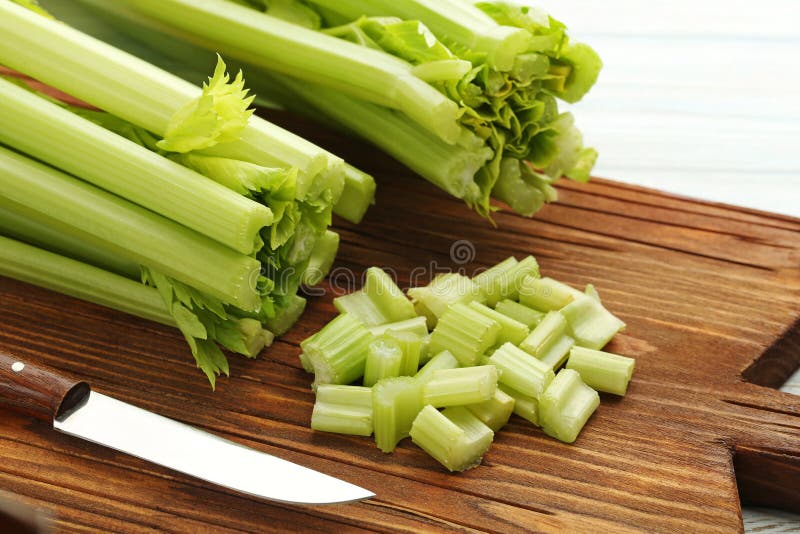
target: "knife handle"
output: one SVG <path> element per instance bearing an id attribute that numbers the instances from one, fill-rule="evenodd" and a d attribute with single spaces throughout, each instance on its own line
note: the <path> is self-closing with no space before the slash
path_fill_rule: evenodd
<path id="1" fill-rule="evenodd" d="M 0 403 L 8 406 L 17 411 L 46 421 L 61 420 L 85 403 L 91 390 L 88 383 L 72 379 L 53 369 L 17 358 L 0 351 Z"/>

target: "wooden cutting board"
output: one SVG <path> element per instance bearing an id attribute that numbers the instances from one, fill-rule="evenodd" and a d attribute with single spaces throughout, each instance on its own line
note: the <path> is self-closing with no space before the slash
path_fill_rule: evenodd
<path id="1" fill-rule="evenodd" d="M 535 254 L 545 274 L 579 287 L 593 282 L 609 308 L 629 325 L 608 349 L 637 358 L 637 367 L 627 397 L 602 396 L 602 404 L 574 445 L 561 444 L 517 417 L 498 434 L 481 467 L 462 474 L 450 474 L 406 439 L 392 456 L 378 452 L 371 439 L 318 433 L 309 429 L 313 397 L 297 359 L 299 342 L 334 316 L 331 294 L 313 298 L 301 323 L 254 362 L 232 357 L 232 378 L 222 379 L 212 394 L 177 331 L 0 277 L 0 348 L 23 357 L 31 357 L 89 380 L 101 392 L 371 489 L 378 497 L 360 504 L 312 508 L 269 504 L 235 494 L 112 451 L 55 433 L 47 425 L 6 412 L 0 420 L 0 488 L 53 513 L 64 530 L 143 531 L 156 528 L 177 531 L 369 530 L 384 531 L 634 531 L 741 531 L 740 493 L 747 501 L 800 511 L 800 398 L 774 390 L 800 363 L 800 220 L 690 200 L 599 179 L 588 185 L 561 182 L 560 199 L 531 220 L 505 213 L 496 214 L 497 229 L 373 149 L 292 121 L 301 131 L 379 177 L 378 202 L 361 225 L 337 224 L 343 239 L 336 280 L 345 281 L 344 268 L 359 274 L 370 265 L 394 267 L 403 286 L 413 274 L 429 278 L 433 267 L 471 271 L 514 255 Z M 451 246 L 460 239 L 470 243 L 475 253 L 466 264 L 451 258 Z"/>

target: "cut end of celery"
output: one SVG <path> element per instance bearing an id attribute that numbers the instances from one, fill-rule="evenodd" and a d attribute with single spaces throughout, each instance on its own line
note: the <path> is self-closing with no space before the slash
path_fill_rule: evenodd
<path id="1" fill-rule="evenodd" d="M 501 330 L 500 324 L 464 304 L 459 303 L 450 306 L 443 315 L 431 335 L 430 350 L 437 353 L 448 350 L 456 357 L 462 366 L 467 367 L 475 365 L 480 357 L 490 348 L 495 345 Z"/>
<path id="2" fill-rule="evenodd" d="M 586 384 L 596 390 L 621 396 L 625 395 L 635 367 L 635 359 L 601 351 L 580 347 L 575 347 L 571 350 L 567 368 L 577 371 Z"/>
<path id="3" fill-rule="evenodd" d="M 354 224 L 360 223 L 367 211 L 369 207 L 375 203 L 375 198 L 376 184 L 373 177 L 349 165 L 345 165 L 345 177 L 344 188 L 340 197 L 333 210 L 335 214 Z"/>
<path id="4" fill-rule="evenodd" d="M 463 471 L 478 466 L 494 439 L 494 432 L 467 409 L 463 407 L 452 407 L 440 412 L 428 404 L 419 414 L 415 420 L 410 432 L 413 441 L 451 472 Z"/>
<path id="5" fill-rule="evenodd" d="M 357 386 L 337 385 L 321 385 L 317 390 L 315 403 L 311 421 L 311 428 L 315 430 L 343 434 L 365 436 L 371 435 L 373 431 L 372 414 L 372 392 L 370 388 Z"/>
<path id="6" fill-rule="evenodd" d="M 567 443 L 573 443 L 590 417 L 598 407 L 600 402 L 598 393 L 582 381 L 579 373 L 571 369 L 562 369 L 544 392 L 540 401 L 540 419 L 543 430 L 549 435 Z"/>
<path id="7" fill-rule="evenodd" d="M 389 453 L 395 449 L 400 440 L 408 436 L 413 422 L 422 408 L 422 395 L 420 382 L 411 377 L 400 377 L 381 380 L 372 388 L 373 423 L 376 444 L 381 451 Z"/>

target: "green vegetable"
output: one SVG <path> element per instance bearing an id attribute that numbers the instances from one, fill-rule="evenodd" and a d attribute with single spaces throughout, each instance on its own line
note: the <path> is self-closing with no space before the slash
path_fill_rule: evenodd
<path id="1" fill-rule="evenodd" d="M 635 363 L 634 359 L 614 354 L 581 347 L 572 347 L 566 368 L 577 371 L 584 383 L 596 390 L 622 396 L 626 394 L 628 384 L 633 374 Z"/>
<path id="2" fill-rule="evenodd" d="M 451 305 L 458 303 L 467 303 L 483 298 L 480 289 L 470 278 L 458 273 L 448 273 L 437 276 L 428 286 L 409 289 L 408 294 L 412 300 L 419 315 L 426 315 L 430 327 L 436 326 L 438 321 Z"/>
<path id="3" fill-rule="evenodd" d="M 606 310 L 599 301 L 589 296 L 583 296 L 576 299 L 559 311 L 566 318 L 571 334 L 577 345 L 593 349 L 601 349 L 619 332 L 625 328 L 625 323 Z"/>
<path id="4" fill-rule="evenodd" d="M 374 179 L 369 175 L 349 165 L 345 165 L 345 181 L 343 191 L 338 201 L 335 205 L 334 210 L 336 214 L 350 222 L 357 224 L 361 222 L 369 206 L 375 204 L 375 195 L 376 185 Z"/>
<path id="5" fill-rule="evenodd" d="M 459 362 L 450 352 L 445 350 L 435 355 L 416 373 L 415 378 L 420 382 L 425 383 L 433 377 L 434 373 L 440 370 L 455 369 L 459 367 Z"/>
<path id="6" fill-rule="evenodd" d="M 306 268 L 303 274 L 303 285 L 312 286 L 319 284 L 330 271 L 338 251 L 340 240 L 340 235 L 327 229 L 324 234 L 319 238 L 314 247 Z"/>
<path id="7" fill-rule="evenodd" d="M 540 426 L 539 411 L 539 402 L 535 397 L 520 392 L 501 383 L 497 388 L 501 391 L 514 399 L 513 413 L 537 426 Z"/>
<path id="8" fill-rule="evenodd" d="M 301 348 L 308 362 L 314 371 L 315 379 L 314 387 L 324 384 L 349 384 L 363 376 L 368 350 L 374 338 L 368 329 L 359 321 L 348 314 L 341 314 L 313 336 L 301 343 Z"/>
<path id="9" fill-rule="evenodd" d="M 463 471 L 479 465 L 484 455 L 488 450 L 495 436 L 490 428 L 464 407 L 452 407 L 440 412 L 428 404 L 420 411 L 409 432 L 413 441 L 450 471 Z"/>
<path id="10" fill-rule="evenodd" d="M 419 367 L 423 341 L 421 337 L 415 333 L 401 330 L 388 330 L 386 336 L 394 342 L 398 344 L 402 353 L 402 357 L 399 375 L 408 376 L 414 376 L 418 371 Z"/>
<path id="11" fill-rule="evenodd" d="M 540 323 L 520 345 L 521 349 L 539 360 L 553 370 L 557 370 L 566 359 L 570 350 L 574 344 L 574 340 L 567 334 L 568 326 L 564 316 L 557 312 L 549 312 Z"/>
<path id="12" fill-rule="evenodd" d="M 523 280 L 519 290 L 519 302 L 534 309 L 544 311 L 558 310 L 564 307 L 574 300 L 585 296 L 581 292 L 567 285 L 550 278 L 541 278 L 529 276 Z"/>
<path id="13" fill-rule="evenodd" d="M 515 399 L 498 387 L 493 396 L 489 399 L 479 403 L 467 405 L 466 408 L 492 430 L 495 434 L 506 424 L 514 411 L 515 403 Z"/>
<path id="14" fill-rule="evenodd" d="M 399 344 L 394 340 L 386 336 L 381 336 L 370 343 L 367 354 L 363 376 L 363 385 L 367 387 L 371 387 L 380 380 L 387 378 L 391 378 L 400 376 L 403 363 L 403 352 Z"/>
<path id="15" fill-rule="evenodd" d="M 539 278 L 539 268 L 538 263 L 533 256 L 529 256 L 518 262 L 515 258 L 509 258 L 487 270 L 482 272 L 474 277 L 474 282 L 480 287 L 488 305 L 494 307 L 501 299 L 516 299 L 524 277 L 530 276 L 535 278 Z"/>
<path id="16" fill-rule="evenodd" d="M 506 343 L 494 352 L 489 359 L 489 363 L 497 368 L 500 374 L 500 383 L 538 400 L 554 377 L 553 370 L 546 365 L 510 343 Z"/>
<path id="17" fill-rule="evenodd" d="M 373 424 L 376 444 L 380 450 L 386 453 L 392 452 L 399 441 L 408 436 L 415 419 L 423 407 L 422 401 L 421 382 L 411 377 L 400 377 L 381 380 L 372 389 Z"/>
<path id="18" fill-rule="evenodd" d="M 372 389 L 365 387 L 327 384 L 318 386 L 311 421 L 311 429 L 321 431 L 363 436 L 370 436 L 373 432 L 372 409 Z"/>
<path id="19" fill-rule="evenodd" d="M 407 320 L 390 323 L 386 323 L 370 327 L 370 332 L 377 337 L 385 334 L 390 331 L 395 333 L 402 332 L 406 332 L 414 334 L 420 337 L 424 337 L 428 335 L 427 322 L 425 317 L 415 317 Z"/>
<path id="20" fill-rule="evenodd" d="M 478 302 L 470 302 L 469 307 L 500 324 L 501 330 L 497 339 L 498 344 L 509 342 L 517 346 L 529 335 L 530 331 L 527 326 Z"/>
<path id="21" fill-rule="evenodd" d="M 366 271 L 366 279 L 363 290 L 334 299 L 334 304 L 341 313 L 348 313 L 356 317 L 368 326 L 374 326 L 411 319 L 415 317 L 414 307 L 390 277 L 381 269 L 373 267 Z"/>
<path id="22" fill-rule="evenodd" d="M 462 303 L 457 303 L 450 306 L 442 316 L 431 335 L 429 351 L 436 353 L 447 350 L 453 354 L 462 366 L 467 367 L 476 365 L 480 356 L 490 348 L 496 344 L 501 328 L 500 324 Z"/>
<path id="23" fill-rule="evenodd" d="M 600 401 L 598 393 L 583 382 L 578 372 L 571 369 L 562 369 L 545 390 L 539 402 L 540 414 L 540 423 L 543 429 L 547 434 L 567 443 L 574 442 L 584 425 L 597 408 Z"/>
<path id="24" fill-rule="evenodd" d="M 497 303 L 495 307 L 495 311 L 513 319 L 532 329 L 536 327 L 541 321 L 544 318 L 545 314 L 511 300 L 507 299 Z"/>
<path id="25" fill-rule="evenodd" d="M 498 375 L 497 369 L 491 365 L 464 368 L 446 369 L 434 371 L 424 384 L 423 391 L 423 404 L 439 407 L 467 405 L 487 401 L 494 395 L 497 387 Z"/>

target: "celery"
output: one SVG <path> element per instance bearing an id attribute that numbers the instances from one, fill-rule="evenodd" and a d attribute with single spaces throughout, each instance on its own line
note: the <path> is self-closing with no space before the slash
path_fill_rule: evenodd
<path id="1" fill-rule="evenodd" d="M 317 242 L 309 259 L 308 265 L 303 273 L 303 284 L 310 286 L 316 285 L 320 283 L 330 271 L 338 251 L 340 240 L 339 234 L 329 230 L 327 230 Z"/>
<path id="2" fill-rule="evenodd" d="M 428 381 L 433 377 L 434 373 L 440 370 L 455 369 L 459 367 L 459 362 L 449 351 L 445 350 L 432 357 L 416 374 L 415 377 L 420 382 L 424 383 Z"/>
<path id="3" fill-rule="evenodd" d="M 471 412 L 494 432 L 498 432 L 508 421 L 511 415 L 514 411 L 515 403 L 515 399 L 498 387 L 491 399 L 482 402 L 464 406 Z"/>
<path id="4" fill-rule="evenodd" d="M 571 351 L 567 364 L 567 368 L 577 371 L 584 383 L 596 390 L 622 396 L 626 394 L 628 384 L 633 374 L 635 363 L 634 359 L 610 353 L 575 346 Z"/>
<path id="5" fill-rule="evenodd" d="M 476 302 L 472 302 L 468 305 L 474 310 L 497 322 L 502 327 L 497 339 L 497 344 L 502 344 L 506 342 L 510 342 L 516 345 L 520 343 L 529 335 L 530 331 L 527 326 L 480 303 Z"/>
<path id="6" fill-rule="evenodd" d="M 474 277 L 473 281 L 479 286 L 489 306 L 494 307 L 500 299 L 516 299 L 519 293 L 519 289 L 523 279 L 527 276 L 539 277 L 539 265 L 533 256 L 529 256 L 518 262 L 515 258 L 511 257 Z"/>
<path id="7" fill-rule="evenodd" d="M 425 382 L 423 390 L 423 404 L 439 407 L 467 405 L 487 401 L 493 396 L 497 388 L 498 374 L 496 367 L 490 365 L 473 367 L 437 370 Z"/>
<path id="8" fill-rule="evenodd" d="M 450 471 L 463 471 L 479 465 L 484 455 L 488 450 L 494 438 L 493 431 L 469 411 L 462 407 L 452 407 L 440 412 L 429 405 L 424 407 L 414 421 L 410 432 L 413 442 L 419 446 Z"/>
<path id="9" fill-rule="evenodd" d="M 545 311 L 557 310 L 562 308 L 576 299 L 583 297 L 583 293 L 567 285 L 550 278 L 544 278 L 526 277 L 522 282 L 519 292 L 519 303 L 538 310 Z"/>
<path id="10" fill-rule="evenodd" d="M 380 380 L 387 378 L 392 378 L 400 376 L 403 362 L 403 352 L 399 344 L 394 340 L 387 336 L 383 336 L 376 339 L 369 345 L 365 365 L 363 381 L 364 386 L 371 387 Z"/>
<path id="11" fill-rule="evenodd" d="M 363 376 L 367 356 L 370 345 L 374 339 L 368 329 L 357 319 L 347 314 L 341 314 L 313 336 L 301 342 L 300 346 L 308 361 L 314 370 L 315 378 L 314 387 L 324 384 L 349 384 Z"/>
<path id="12" fill-rule="evenodd" d="M 488 362 L 497 367 L 500 373 L 500 383 L 505 385 L 533 398 L 538 399 L 553 379 L 555 373 L 548 366 L 511 344 L 506 343 L 494 352 Z"/>
<path id="13" fill-rule="evenodd" d="M 414 318 L 396 322 L 377 325 L 370 327 L 370 332 L 376 337 L 384 334 L 390 331 L 397 332 L 407 332 L 415 334 L 420 337 L 424 337 L 428 335 L 428 331 L 425 317 L 414 317 Z"/>
<path id="14" fill-rule="evenodd" d="M 321 431 L 363 436 L 370 436 L 373 432 L 372 409 L 372 390 L 366 387 L 328 384 L 318 386 L 311 421 L 311 429 Z"/>
<path id="15" fill-rule="evenodd" d="M 567 443 L 574 442 L 584 425 L 599 405 L 600 400 L 597 392 L 582 382 L 580 374 L 572 369 L 562 369 L 544 392 L 540 400 L 540 419 L 542 428 L 547 434 Z"/>
<path id="16" fill-rule="evenodd" d="M 276 335 L 282 335 L 288 331 L 299 319 L 303 313 L 307 304 L 306 299 L 297 295 L 290 295 L 284 298 L 284 305 L 278 314 L 272 318 L 268 318 L 264 321 L 265 327 Z"/>
<path id="17" fill-rule="evenodd" d="M 571 348 L 574 344 L 574 340 L 567 334 L 568 326 L 563 316 L 558 312 L 549 312 L 540 323 L 520 345 L 521 349 L 534 356 L 553 370 L 557 370 L 565 361 Z"/>
<path id="18" fill-rule="evenodd" d="M 434 356 L 434 355 L 430 349 L 430 333 L 421 338 L 420 360 L 419 363 L 420 365 L 424 365 L 428 363 Z"/>
<path id="19" fill-rule="evenodd" d="M 546 314 L 528 307 L 511 300 L 506 299 L 497 303 L 494 310 L 523 324 L 531 329 L 535 328 L 542 320 Z"/>
<path id="20" fill-rule="evenodd" d="M 577 345 L 598 350 L 605 346 L 617 333 L 625 328 L 625 323 L 606 310 L 600 302 L 590 296 L 583 296 L 576 299 L 559 311 L 566 318 L 571 334 Z"/>
<path id="21" fill-rule="evenodd" d="M 400 377 L 381 380 L 372 389 L 373 424 L 376 444 L 380 450 L 386 453 L 392 452 L 400 440 L 408 436 L 415 418 L 423 407 L 422 400 L 421 383 L 412 377 Z"/>
<path id="22" fill-rule="evenodd" d="M 368 326 L 377 326 L 388 323 L 388 319 L 377 306 L 375 302 L 362 290 L 341 296 L 336 297 L 333 302 L 336 309 L 341 313 L 345 313 L 357 318 L 361 322 Z"/>
<path id="23" fill-rule="evenodd" d="M 601 301 L 600 295 L 599 294 L 595 287 L 591 284 L 587 284 L 584 293 L 585 295 L 594 299 L 599 302 Z"/>
<path id="24" fill-rule="evenodd" d="M 334 299 L 334 304 L 341 313 L 350 313 L 369 326 L 374 326 L 411 319 L 416 316 L 413 305 L 405 296 L 390 277 L 382 269 L 375 267 L 370 267 L 366 272 L 366 281 L 362 290 Z"/>
<path id="25" fill-rule="evenodd" d="M 212 240 L 118 197 L 17 154 L 0 148 L 0 207 L 59 230 L 64 234 L 103 248 L 129 260 L 161 271 L 165 274 L 244 310 L 255 310 L 261 304 L 254 284 L 261 268 L 256 260 L 240 254 Z"/>
<path id="26" fill-rule="evenodd" d="M 456 357 L 462 366 L 470 366 L 475 365 L 480 356 L 496 343 L 501 327 L 497 322 L 461 303 L 451 305 L 442 316 L 431 335 L 430 350 L 436 354 L 447 349 Z"/>
<path id="27" fill-rule="evenodd" d="M 532 396 L 520 392 L 501 383 L 498 387 L 501 391 L 514 399 L 513 413 L 537 426 L 540 426 L 539 407 L 539 401 Z"/>
<path id="28" fill-rule="evenodd" d="M 477 300 L 482 300 L 480 289 L 474 282 L 467 277 L 458 273 L 449 273 L 436 276 L 428 286 L 412 288 L 407 291 L 421 315 L 427 315 L 429 326 L 434 326 L 450 306 L 457 303 L 467 303 Z"/>
<path id="29" fill-rule="evenodd" d="M 334 207 L 334 213 L 350 222 L 357 224 L 361 222 L 368 208 L 375 203 L 375 195 L 376 185 L 374 179 L 369 175 L 347 164 L 345 170 L 345 182 L 344 189 L 338 201 Z"/>
<path id="30" fill-rule="evenodd" d="M 4 118 L 0 141 L 68 172 L 216 240 L 242 253 L 249 254 L 260 244 L 259 230 L 272 223 L 272 211 L 180 165 L 166 159 L 5 80 L 0 79 L 0 113 Z"/>
<path id="31" fill-rule="evenodd" d="M 399 375 L 406 376 L 413 376 L 418 372 L 422 346 L 422 338 L 418 335 L 411 332 L 399 330 L 388 330 L 385 336 L 398 344 L 402 352 L 402 358 Z"/>

